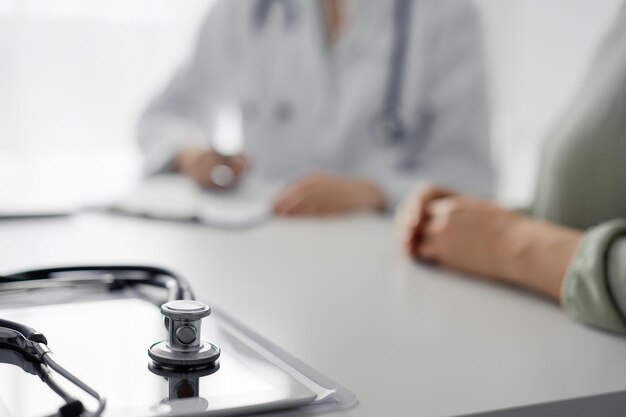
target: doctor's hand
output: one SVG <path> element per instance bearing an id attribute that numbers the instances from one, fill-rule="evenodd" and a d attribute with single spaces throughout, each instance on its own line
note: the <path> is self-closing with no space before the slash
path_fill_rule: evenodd
<path id="1" fill-rule="evenodd" d="M 247 161 L 245 155 L 241 154 L 230 156 L 223 156 L 211 150 L 193 148 L 182 151 L 176 158 L 176 166 L 179 171 L 190 178 L 203 187 L 210 189 L 221 189 L 230 188 L 236 186 L 241 179 L 246 169 Z"/>
<path id="2" fill-rule="evenodd" d="M 308 176 L 285 189 L 274 202 L 274 214 L 285 216 L 316 216 L 331 215 L 360 210 L 383 210 L 385 206 L 385 198 L 380 188 L 372 182 L 365 180 L 344 178 L 339 176 L 321 173 Z"/>

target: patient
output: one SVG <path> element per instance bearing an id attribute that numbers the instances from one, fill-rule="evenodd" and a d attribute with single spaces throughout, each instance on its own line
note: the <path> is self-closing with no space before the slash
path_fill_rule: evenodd
<path id="1" fill-rule="evenodd" d="M 407 200 L 397 215 L 406 251 L 419 260 L 437 263 L 445 267 L 529 288 L 560 302 L 568 313 L 585 322 L 612 331 L 626 334 L 626 7 L 622 7 L 616 23 L 605 38 L 581 91 L 549 140 L 544 152 L 537 194 L 531 212 L 532 217 L 505 209 L 489 202 L 467 197 L 436 187 L 423 187 L 417 195 Z"/>

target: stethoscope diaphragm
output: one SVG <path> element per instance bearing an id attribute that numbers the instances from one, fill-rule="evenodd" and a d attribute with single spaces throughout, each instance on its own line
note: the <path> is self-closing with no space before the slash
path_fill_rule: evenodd
<path id="1" fill-rule="evenodd" d="M 201 340 L 201 320 L 211 314 L 210 306 L 194 300 L 177 300 L 166 303 L 161 306 L 161 312 L 164 317 L 165 325 L 169 334 L 168 340 L 157 342 L 148 348 L 148 355 L 154 362 L 154 366 L 171 369 L 200 369 L 214 366 L 220 355 L 221 351 L 219 347 L 207 341 Z"/>

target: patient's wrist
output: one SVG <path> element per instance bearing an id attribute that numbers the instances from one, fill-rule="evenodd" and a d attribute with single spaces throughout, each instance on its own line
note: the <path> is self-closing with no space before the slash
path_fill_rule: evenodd
<path id="1" fill-rule="evenodd" d="M 503 269 L 503 278 L 510 282 L 532 289 L 554 299 L 559 299 L 561 285 L 567 268 L 573 257 L 582 237 L 582 233 L 576 230 L 529 218 L 521 215 L 507 232 L 505 247 L 507 252 L 503 259 L 507 263 Z"/>
<path id="2" fill-rule="evenodd" d="M 527 217 L 514 212 L 507 212 L 507 216 L 503 220 L 503 225 L 499 228 L 500 232 L 496 236 L 494 240 L 493 252 L 494 256 L 493 260 L 494 266 L 494 275 L 505 281 L 514 282 L 518 275 L 518 270 L 523 263 L 526 247 L 528 246 L 527 225 Z"/>

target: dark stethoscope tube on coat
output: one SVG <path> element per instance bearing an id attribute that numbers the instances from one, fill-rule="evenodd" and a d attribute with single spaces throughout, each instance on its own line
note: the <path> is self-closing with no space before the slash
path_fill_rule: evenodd
<path id="1" fill-rule="evenodd" d="M 165 318 L 165 325 L 169 332 L 169 340 L 156 343 L 149 348 L 148 354 L 153 361 L 152 366 L 157 369 L 171 370 L 204 370 L 215 366 L 220 354 L 220 348 L 201 339 L 201 320 L 210 314 L 210 307 L 194 300 L 193 292 L 186 281 L 169 270 L 148 266 L 76 266 L 27 271 L 0 277 L 0 294 L 56 288 L 105 288 L 112 291 L 143 285 L 166 289 L 168 302 L 161 306 L 161 311 Z M 20 367 L 25 371 L 37 376 L 66 402 L 55 414 L 60 417 L 99 417 L 104 410 L 107 401 L 100 394 L 57 362 L 48 347 L 48 341 L 44 335 L 21 323 L 0 319 L 0 363 L 9 363 Z M 82 403 L 57 383 L 56 373 L 98 401 L 97 410 L 87 411 Z"/>
<path id="2" fill-rule="evenodd" d="M 401 114 L 402 100 L 402 89 L 405 79 L 407 54 L 411 25 L 411 16 L 413 7 L 417 0 L 395 0 L 393 11 L 393 46 L 390 52 L 383 104 L 380 116 L 375 120 L 377 133 L 375 139 L 376 143 L 385 146 L 395 145 L 403 140 L 407 135 L 405 123 Z M 297 27 L 299 16 L 298 9 L 299 5 L 292 0 L 259 0 L 254 10 L 253 17 L 253 27 L 257 30 L 261 30 L 266 24 L 271 8 L 275 5 L 280 5 L 284 9 L 285 19 L 285 28 L 290 29 Z M 279 105 L 284 109 L 276 114 L 292 114 L 291 104 L 283 102 Z M 279 119 L 283 122 L 289 118 L 283 117 Z M 290 111 L 284 111 L 287 107 Z"/>

